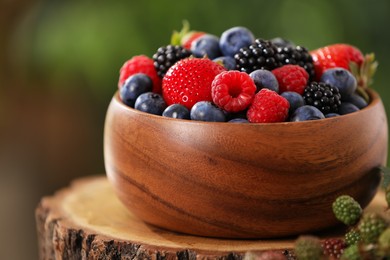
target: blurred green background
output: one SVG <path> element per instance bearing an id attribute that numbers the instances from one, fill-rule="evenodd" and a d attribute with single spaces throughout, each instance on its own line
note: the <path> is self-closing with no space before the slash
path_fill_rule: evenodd
<path id="1" fill-rule="evenodd" d="M 104 173 L 102 137 L 105 113 L 110 100 L 117 87 L 119 67 L 133 55 L 144 54 L 151 56 L 160 46 L 168 44 L 173 30 L 181 28 L 183 19 L 190 21 L 192 28 L 218 35 L 230 27 L 239 25 L 248 27 L 257 37 L 270 38 L 280 36 L 311 49 L 334 43 L 345 42 L 358 46 L 364 53 L 375 52 L 380 65 L 373 86 L 380 94 L 389 112 L 390 92 L 387 81 L 390 73 L 390 34 L 388 28 L 390 21 L 390 1 L 347 0 L 319 1 L 302 0 L 246 1 L 224 0 L 200 1 L 191 0 L 175 1 L 118 1 L 0 0 L 0 172 L 1 176 L 0 191 L 1 212 L 0 225 L 0 259 L 38 259 L 34 217 L 34 210 L 42 196 L 51 194 L 57 189 L 64 186 L 77 177 Z"/>

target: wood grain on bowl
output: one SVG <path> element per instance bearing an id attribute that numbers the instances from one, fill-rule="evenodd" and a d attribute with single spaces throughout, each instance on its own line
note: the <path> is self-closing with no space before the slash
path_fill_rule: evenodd
<path id="1" fill-rule="evenodd" d="M 159 117 L 134 110 L 121 103 L 116 93 L 108 109 L 105 127 L 104 152 L 107 175 L 121 201 L 144 221 L 160 227 L 180 232 L 205 236 L 239 238 L 261 238 L 280 237 L 322 229 L 336 224 L 330 205 L 339 194 L 350 194 L 365 206 L 375 194 L 380 178 L 377 168 L 385 163 L 387 156 L 387 120 L 383 105 L 377 93 L 370 91 L 372 101 L 369 106 L 358 112 L 338 117 L 314 121 L 261 124 L 240 124 L 199 122 Z"/>

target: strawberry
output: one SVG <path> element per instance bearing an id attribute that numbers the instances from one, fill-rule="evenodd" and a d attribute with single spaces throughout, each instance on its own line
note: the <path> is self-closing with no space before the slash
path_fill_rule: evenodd
<path id="1" fill-rule="evenodd" d="M 284 65 L 271 71 L 275 76 L 278 82 L 279 86 L 279 92 L 282 93 L 286 91 L 292 91 L 302 95 L 307 84 L 309 79 L 309 75 L 305 69 L 300 66 L 296 65 Z"/>
<path id="2" fill-rule="evenodd" d="M 345 44 L 334 44 L 332 45 L 326 46 L 310 52 L 311 56 L 312 56 L 315 68 L 316 75 L 316 79 L 319 80 L 323 72 L 328 69 L 338 67 L 344 68 L 350 70 L 350 62 L 356 63 L 359 68 L 364 61 L 364 57 L 361 51 L 357 48 L 351 45 Z"/>
<path id="3" fill-rule="evenodd" d="M 223 66 L 206 58 L 187 58 L 179 61 L 169 69 L 163 79 L 162 86 L 162 93 L 165 100 L 168 105 L 177 103 L 185 106 L 190 110 L 194 104 L 200 101 L 212 101 L 211 90 L 211 86 L 212 82 L 217 75 L 226 70 Z"/>
<path id="4" fill-rule="evenodd" d="M 368 101 L 369 97 L 365 90 L 368 87 L 372 84 L 372 78 L 374 75 L 378 64 L 375 60 L 374 53 L 363 55 L 359 49 L 351 45 L 340 43 L 342 44 L 335 44 L 327 46 L 311 51 L 310 53 L 313 59 L 316 75 L 316 80 L 319 81 L 324 71 L 330 68 L 340 67 L 349 70 L 356 77 L 358 84 L 357 92 L 361 95 Z"/>
<path id="5" fill-rule="evenodd" d="M 212 92 L 211 92 L 213 101 L 218 107 L 226 111 L 231 112 L 238 112 L 243 110 L 249 106 L 255 94 L 256 89 L 256 85 L 252 79 L 247 73 L 233 70 L 231 71 L 226 71 L 221 73 L 215 77 L 212 83 Z"/>
<path id="6" fill-rule="evenodd" d="M 171 37 L 171 44 L 174 45 L 180 45 L 184 47 L 185 49 L 190 50 L 192 42 L 199 38 L 207 33 L 200 31 L 190 31 L 190 26 L 188 21 L 184 20 L 183 22 L 183 26 L 180 32 L 176 31 L 174 31 Z"/>
<path id="7" fill-rule="evenodd" d="M 153 83 L 153 87 L 152 91 L 156 93 L 161 93 L 161 80 L 157 73 L 157 72 L 154 66 L 154 60 L 144 55 L 140 55 L 133 57 L 129 60 L 124 63 L 120 70 L 120 75 L 118 85 L 119 88 L 121 88 L 128 77 L 138 73 L 142 73 L 145 74 L 151 78 Z"/>

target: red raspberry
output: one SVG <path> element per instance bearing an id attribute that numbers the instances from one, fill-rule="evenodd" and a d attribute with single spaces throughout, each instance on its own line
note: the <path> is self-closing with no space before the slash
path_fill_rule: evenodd
<path id="1" fill-rule="evenodd" d="M 302 95 L 306 86 L 308 82 L 309 76 L 305 69 L 297 65 L 286 65 L 272 70 L 272 72 L 278 80 L 279 86 L 279 92 L 282 93 L 286 91 L 293 91 L 298 93 Z"/>
<path id="2" fill-rule="evenodd" d="M 213 101 L 218 107 L 226 111 L 231 112 L 238 112 L 243 110 L 249 106 L 255 94 L 256 86 L 254 82 L 250 76 L 246 73 L 232 70 L 223 72 L 216 76 L 212 82 L 211 93 Z"/>
<path id="3" fill-rule="evenodd" d="M 225 71 L 224 67 L 209 59 L 205 58 L 187 58 L 179 61 L 170 68 L 164 77 L 162 91 L 164 99 L 168 105 L 177 103 L 185 106 L 190 110 L 194 104 L 200 101 L 212 101 L 211 92 L 211 85 L 214 78 L 221 72 Z"/>
<path id="4" fill-rule="evenodd" d="M 119 88 L 121 88 L 127 78 L 135 74 L 140 73 L 145 74 L 150 77 L 153 82 L 153 92 L 157 93 L 161 93 L 161 80 L 156 71 L 154 65 L 154 60 L 144 55 L 140 55 L 133 57 L 129 60 L 124 63 L 120 70 L 120 75 L 118 85 Z"/>
<path id="5" fill-rule="evenodd" d="M 334 257 L 331 259 L 340 259 L 341 256 L 343 252 L 346 247 L 346 245 L 343 239 L 333 238 L 328 238 L 330 239 L 325 239 L 321 244 L 323 248 L 324 255 L 331 257 Z"/>
<path id="6" fill-rule="evenodd" d="M 252 123 L 262 123 L 281 122 L 285 121 L 288 115 L 289 103 L 286 99 L 275 92 L 271 90 L 263 88 L 255 96 L 253 101 L 247 112 L 247 116 L 248 120 Z"/>

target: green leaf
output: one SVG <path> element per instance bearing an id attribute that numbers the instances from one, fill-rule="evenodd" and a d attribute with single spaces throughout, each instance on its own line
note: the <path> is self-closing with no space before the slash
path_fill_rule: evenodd
<path id="1" fill-rule="evenodd" d="M 187 34 L 190 32 L 190 25 L 188 21 L 187 20 L 183 20 L 183 24 L 182 28 L 179 32 L 177 31 L 173 31 L 173 33 L 171 37 L 171 45 L 181 45 L 182 38 Z"/>

